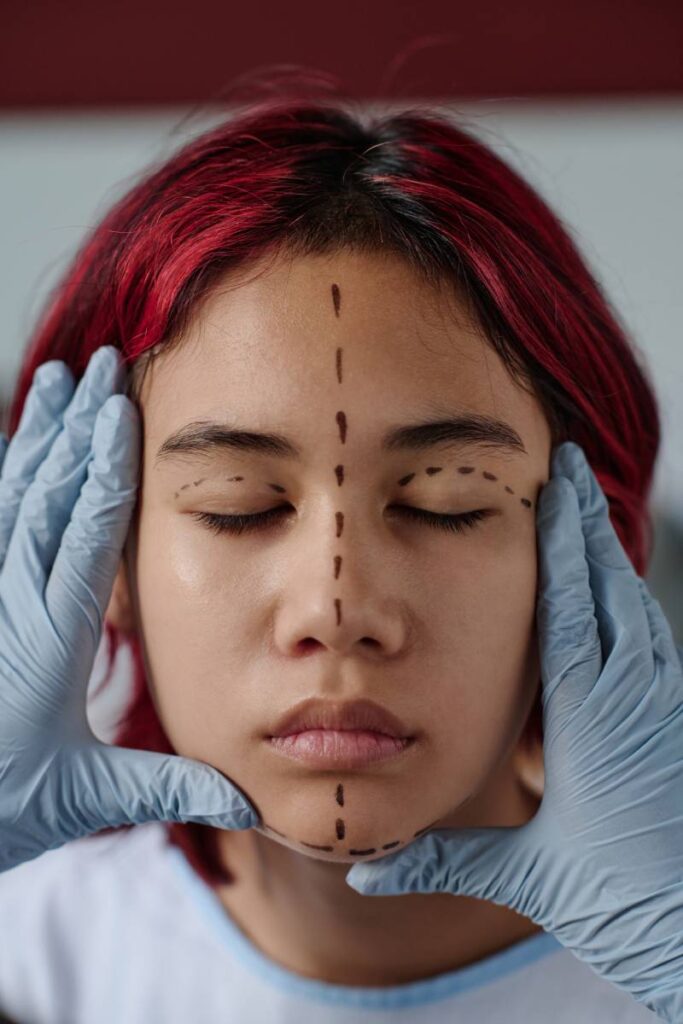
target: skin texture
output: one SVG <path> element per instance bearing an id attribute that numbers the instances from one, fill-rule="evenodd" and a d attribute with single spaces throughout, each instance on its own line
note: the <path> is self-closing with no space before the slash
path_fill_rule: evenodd
<path id="1" fill-rule="evenodd" d="M 550 474 L 551 432 L 537 399 L 516 384 L 450 288 L 427 285 L 397 256 L 344 250 L 327 256 L 292 257 L 283 253 L 261 266 L 226 276 L 202 304 L 177 348 L 160 354 L 148 368 L 137 398 L 143 421 L 143 473 L 138 505 L 108 612 L 110 620 L 141 632 L 150 688 L 161 721 L 177 753 L 212 764 L 241 788 L 269 827 L 221 835 L 222 849 L 237 881 L 218 892 L 228 912 L 263 951 L 292 970 L 338 983 L 381 985 L 408 981 L 475 961 L 539 929 L 507 908 L 470 898 L 444 895 L 365 898 L 344 883 L 349 864 L 382 855 L 384 844 L 405 843 L 426 827 L 521 825 L 535 815 L 542 792 L 542 750 L 530 747 L 524 729 L 540 680 L 535 624 L 537 573 L 535 503 Z M 341 700 L 369 697 L 399 715 L 417 740 L 397 758 L 352 770 L 314 770 L 276 755 L 264 737 L 287 709 L 311 696 Z M 380 451 L 380 437 L 392 426 L 464 413 L 486 414 L 506 421 L 520 435 L 527 453 L 442 444 L 423 451 Z M 251 452 L 185 456 L 155 464 L 155 452 L 173 430 L 198 419 L 233 420 L 248 429 L 283 433 L 303 449 L 300 462 Z M 286 504 L 282 517 L 244 535 L 216 534 L 192 516 L 197 512 L 252 514 Z M 492 515 L 457 533 L 401 516 L 402 504 L 443 514 L 490 510 Z"/>

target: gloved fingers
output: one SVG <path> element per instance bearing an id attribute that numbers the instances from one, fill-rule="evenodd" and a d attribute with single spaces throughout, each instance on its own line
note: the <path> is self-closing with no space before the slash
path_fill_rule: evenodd
<path id="1" fill-rule="evenodd" d="M 3 575 L 11 579 L 13 595 L 26 611 L 34 604 L 36 594 L 42 594 L 63 534 L 86 475 L 87 465 L 90 458 L 92 433 L 97 412 L 107 397 L 122 385 L 122 369 L 117 351 L 113 346 L 103 346 L 95 352 L 64 414 L 61 430 L 24 494 L 7 550 Z"/>
<path id="2" fill-rule="evenodd" d="M 639 585 L 649 625 L 651 638 L 651 646 L 658 678 L 654 688 L 653 700 L 656 701 L 659 713 L 662 718 L 671 713 L 678 712 L 683 701 L 683 666 L 680 653 L 675 642 L 670 625 L 659 602 L 651 594 L 644 580 L 639 577 Z"/>
<path id="3" fill-rule="evenodd" d="M 537 511 L 537 539 L 539 570 L 538 595 L 536 611 L 543 707 L 557 709 L 562 721 L 575 707 L 580 706 L 597 681 L 602 667 L 602 656 L 594 603 L 585 553 L 585 543 L 577 494 L 573 484 L 563 476 L 555 476 L 550 479 L 539 495 Z"/>
<path id="4" fill-rule="evenodd" d="M 110 597 L 135 503 L 138 484 L 141 436 L 139 416 L 132 402 L 122 394 L 115 394 L 105 401 L 96 418 L 92 439 L 93 458 L 88 465 L 88 474 L 63 535 L 45 591 L 46 608 L 58 634 L 69 648 L 83 651 L 83 644 L 89 645 L 93 658 L 101 635 L 103 619 Z M 88 681 L 74 679 L 75 684 Z"/>
<path id="5" fill-rule="evenodd" d="M 139 824 L 153 820 L 187 822 L 192 821 L 218 828 L 237 830 L 251 828 L 260 821 L 258 814 L 241 791 L 218 770 L 203 762 L 180 756 L 112 746 L 98 741 L 71 760 L 73 775 L 70 784 L 72 792 L 77 793 L 83 805 L 80 814 L 98 825 L 99 829 L 122 824 Z"/>
<path id="6" fill-rule="evenodd" d="M 572 482 L 577 492 L 585 541 L 585 551 L 603 655 L 603 667 L 611 660 L 621 657 L 637 677 L 650 679 L 653 671 L 650 631 L 637 575 L 610 520 L 608 502 L 580 446 L 569 441 L 556 449 L 553 459 L 553 472 L 567 476 Z M 609 684 L 614 685 L 616 680 L 609 676 Z"/>
<path id="7" fill-rule="evenodd" d="M 4 458 L 0 455 L 0 571 L 2 568 L 23 496 L 41 464 L 47 456 L 54 441 L 61 429 L 63 413 L 73 394 L 75 385 L 70 371 L 66 365 L 58 360 L 50 360 L 37 368 L 25 401 L 20 421 L 10 443 L 2 437 Z"/>
<path id="8" fill-rule="evenodd" d="M 346 876 L 347 883 L 358 892 L 367 895 L 391 895 L 440 892 L 477 897 L 517 909 L 526 903 L 526 889 L 519 881 L 528 877 L 529 854 L 525 850 L 525 839 L 528 833 L 527 826 L 463 829 L 436 829 L 416 839 L 402 850 L 375 860 L 354 864 Z"/>

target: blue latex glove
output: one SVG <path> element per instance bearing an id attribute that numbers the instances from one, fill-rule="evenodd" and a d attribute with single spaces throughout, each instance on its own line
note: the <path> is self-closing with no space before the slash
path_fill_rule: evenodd
<path id="1" fill-rule="evenodd" d="M 66 365 L 54 359 L 36 371 L 18 429 L 9 444 L 0 438 L 0 870 L 5 870 L 76 838 L 112 826 L 157 820 L 194 821 L 226 829 L 249 828 L 259 819 L 246 799 L 219 771 L 202 762 L 174 755 L 125 749 L 103 743 L 93 735 L 86 716 L 86 695 L 108 604 L 136 498 L 139 470 L 140 427 L 137 409 L 125 395 L 115 393 L 125 382 L 125 369 L 115 348 L 105 345 L 94 354 L 77 388 Z"/>
<path id="2" fill-rule="evenodd" d="M 352 867 L 346 877 L 353 888 L 367 895 L 440 892 L 477 897 L 512 908 L 549 931 L 578 958 L 667 1021 L 683 1022 L 683 671 L 671 631 L 660 606 L 633 569 L 610 522 L 605 497 L 579 446 L 568 441 L 553 452 L 551 478 L 542 490 L 538 504 L 539 590 L 537 617 L 542 679 L 545 785 L 541 806 L 532 820 L 520 827 L 433 830 L 393 855 Z"/>

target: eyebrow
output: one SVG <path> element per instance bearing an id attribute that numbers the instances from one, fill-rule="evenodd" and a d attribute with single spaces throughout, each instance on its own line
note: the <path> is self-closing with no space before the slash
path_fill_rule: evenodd
<path id="1" fill-rule="evenodd" d="M 471 414 L 414 423 L 391 428 L 382 438 L 381 450 L 385 452 L 410 451 L 419 452 L 437 446 L 482 446 L 494 452 L 528 454 L 520 435 L 509 423 L 481 414 Z M 166 438 L 156 453 L 155 464 L 172 461 L 190 456 L 209 456 L 220 451 L 226 451 L 295 460 L 301 459 L 302 449 L 290 439 L 281 434 L 252 431 L 235 425 L 206 420 L 199 420 L 185 424 Z"/>

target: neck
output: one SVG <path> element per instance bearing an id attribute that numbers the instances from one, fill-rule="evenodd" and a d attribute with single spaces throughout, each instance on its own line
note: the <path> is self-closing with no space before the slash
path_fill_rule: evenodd
<path id="1" fill-rule="evenodd" d="M 403 896 L 363 896 L 347 885 L 345 877 L 351 865 L 320 861 L 294 851 L 253 830 L 220 833 L 220 847 L 236 882 L 219 888 L 218 895 L 234 922 L 266 956 L 296 973 L 332 983 L 361 986 L 387 986 L 414 981 L 474 963 L 541 930 L 540 926 L 506 907 L 475 898 L 442 894 L 411 894 Z M 521 825 L 535 815 L 539 801 L 511 780 L 508 792 L 498 791 L 496 803 L 507 811 L 486 821 L 472 808 L 444 827 L 469 827 L 488 824 Z"/>

